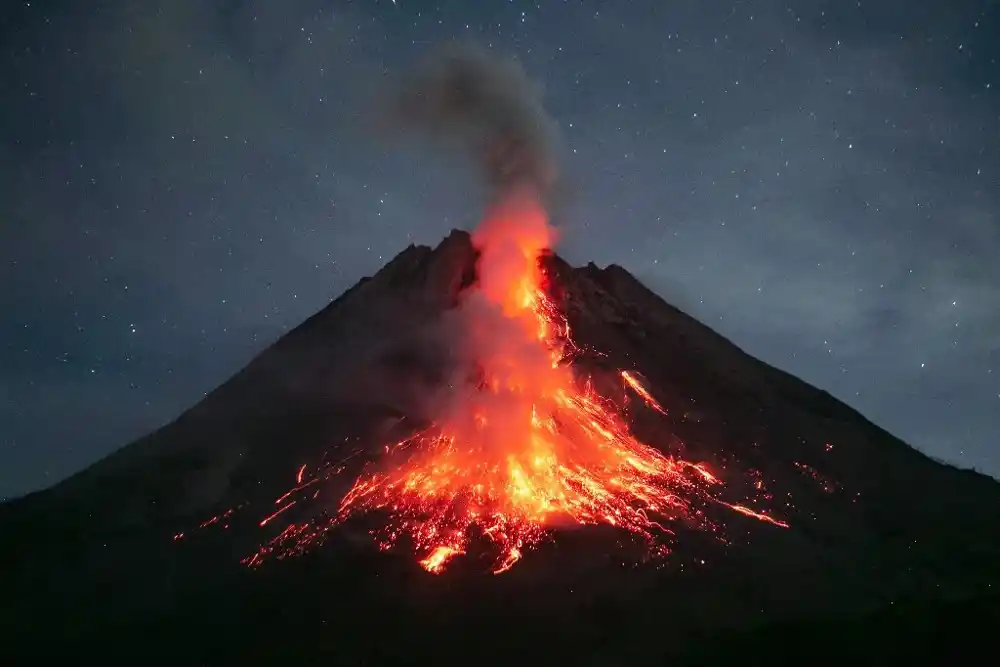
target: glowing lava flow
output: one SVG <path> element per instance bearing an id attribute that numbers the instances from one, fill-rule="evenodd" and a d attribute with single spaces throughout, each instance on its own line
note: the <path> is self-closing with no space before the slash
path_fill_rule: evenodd
<path id="1" fill-rule="evenodd" d="M 478 281 L 459 306 L 467 331 L 468 353 L 478 372 L 475 382 L 461 383 L 436 425 L 398 444 L 378 471 L 364 473 L 341 501 L 338 522 L 359 514 L 380 511 L 388 513 L 384 526 L 373 533 L 382 548 L 391 549 L 403 534 L 411 540 L 423 567 L 434 574 L 443 571 L 452 559 L 466 552 L 474 535 L 481 535 L 495 551 L 494 573 L 506 571 L 560 523 L 609 524 L 641 536 L 653 550 L 662 549 L 655 537 L 670 533 L 665 523 L 679 519 L 702 522 L 692 504 L 711 499 L 709 488 L 720 482 L 703 466 L 669 457 L 633 438 L 614 405 L 577 380 L 564 358 L 572 346 L 567 322 L 547 295 L 538 256 L 552 241 L 545 212 L 530 198 L 509 201 L 486 220 L 473 239 L 480 252 Z M 655 410 L 667 414 L 633 373 L 621 372 L 622 381 Z M 737 506 L 739 512 L 781 525 L 762 514 Z"/>
<path id="2" fill-rule="evenodd" d="M 664 554 L 674 521 L 702 529 L 715 529 L 703 510 L 710 503 L 781 528 L 789 524 L 747 506 L 723 501 L 714 492 L 722 483 L 706 466 L 666 455 L 634 438 L 615 404 L 574 375 L 569 359 L 576 351 L 567 321 L 549 295 L 539 256 L 553 241 L 545 213 L 533 197 L 513 198 L 491 212 L 472 240 L 479 251 L 476 285 L 464 292 L 456 313 L 464 335 L 440 413 L 432 426 L 386 448 L 385 459 L 365 469 L 342 499 L 334 516 L 299 520 L 304 500 L 314 501 L 321 491 L 318 485 L 345 470 L 347 461 L 363 453 L 359 447 L 338 462 L 309 474 L 304 464 L 296 470 L 294 487 L 279 496 L 257 523 L 262 527 L 285 524 L 281 531 L 242 562 L 254 568 L 268 559 L 298 555 L 321 543 L 330 531 L 354 517 L 370 514 L 379 524 L 371 533 L 382 550 L 394 548 L 404 536 L 413 546 L 420 566 L 437 575 L 477 545 L 484 545 L 493 558 L 492 572 L 504 573 L 561 525 L 607 524 L 639 537 L 653 555 Z M 634 372 L 620 370 L 623 388 L 637 395 L 650 409 L 667 414 Z M 227 524 L 232 510 L 205 523 Z"/>

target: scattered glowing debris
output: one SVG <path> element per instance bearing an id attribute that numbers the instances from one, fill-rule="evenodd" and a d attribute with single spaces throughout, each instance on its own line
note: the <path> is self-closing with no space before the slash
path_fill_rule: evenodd
<path id="1" fill-rule="evenodd" d="M 639 395 L 648 406 L 666 416 L 666 412 L 637 378 L 634 374 L 623 370 L 621 375 L 627 386 L 631 388 L 635 393 Z"/>
<path id="2" fill-rule="evenodd" d="M 745 506 L 737 504 L 727 505 L 735 511 L 750 517 L 784 528 L 788 528 L 789 524 L 783 521 L 779 520 L 760 512 L 755 511 Z"/>
<path id="3" fill-rule="evenodd" d="M 267 517 L 260 521 L 259 525 L 262 527 L 266 525 L 278 516 L 295 505 L 297 501 L 293 501 L 282 507 Z"/>
<path id="4" fill-rule="evenodd" d="M 430 573 L 437 574 L 443 571 L 445 566 L 450 559 L 457 555 L 464 553 L 464 551 L 455 547 L 443 545 L 437 547 L 424 559 L 420 561 L 420 565 L 426 569 Z"/>
<path id="5" fill-rule="evenodd" d="M 820 473 L 813 467 L 800 462 L 794 462 L 794 465 L 803 473 L 810 477 L 817 482 L 822 490 L 827 493 L 833 493 L 840 490 L 840 485 Z"/>

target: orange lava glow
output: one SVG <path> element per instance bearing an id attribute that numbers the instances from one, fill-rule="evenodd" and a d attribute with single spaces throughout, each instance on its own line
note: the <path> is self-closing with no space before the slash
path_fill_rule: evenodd
<path id="1" fill-rule="evenodd" d="M 735 511 L 750 517 L 776 525 L 780 527 L 786 528 L 790 525 L 783 521 L 771 517 L 767 515 L 753 510 L 745 506 L 737 504 L 729 505 L 728 506 Z"/>
<path id="2" fill-rule="evenodd" d="M 478 382 L 458 391 L 436 425 L 394 446 L 379 467 L 362 475 L 342 500 L 338 519 L 375 511 L 387 512 L 387 523 L 375 535 L 383 549 L 392 548 L 404 533 L 412 542 L 423 567 L 434 574 L 443 571 L 451 560 L 466 551 L 474 534 L 484 536 L 495 552 L 494 573 L 505 572 L 560 524 L 608 524 L 641 536 L 655 551 L 664 549 L 657 537 L 671 534 L 666 523 L 682 518 L 693 522 L 700 513 L 691 504 L 711 499 L 710 488 L 721 482 L 704 466 L 669 457 L 633 437 L 614 404 L 597 394 L 586 381 L 578 380 L 566 358 L 573 347 L 568 324 L 548 295 L 538 256 L 551 245 L 552 235 L 544 210 L 530 198 L 522 198 L 494 210 L 473 238 L 480 253 L 477 282 L 460 305 L 470 348 L 480 372 Z M 667 414 L 635 374 L 622 370 L 622 382 L 654 410 Z M 787 525 L 738 505 L 731 509 L 779 525 Z"/>
<path id="3" fill-rule="evenodd" d="M 420 565 L 428 571 L 432 573 L 438 573 L 442 571 L 448 561 L 453 557 L 464 552 L 453 547 L 442 545 L 437 547 L 424 559 L 420 561 Z"/>
<path id="4" fill-rule="evenodd" d="M 365 448 L 356 448 L 338 462 L 303 463 L 294 470 L 294 484 L 255 520 L 274 535 L 241 562 L 251 567 L 303 553 L 322 542 L 330 531 L 357 516 L 375 519 L 371 535 L 383 551 L 399 546 L 401 539 L 414 550 L 418 564 L 437 575 L 474 550 L 487 549 L 495 575 L 508 571 L 561 527 L 604 524 L 638 537 L 652 556 L 666 554 L 676 526 L 715 531 L 705 511 L 710 504 L 785 529 L 789 524 L 743 504 L 722 501 L 723 482 L 707 465 L 671 456 L 637 439 L 630 431 L 622 408 L 595 390 L 589 378 L 576 376 L 571 361 L 576 352 L 568 321 L 552 297 L 539 255 L 555 240 L 545 212 L 534 197 L 512 197 L 493 209 L 472 238 L 479 253 L 476 284 L 463 292 L 455 313 L 462 328 L 456 367 L 432 426 L 385 447 L 382 459 L 367 465 L 330 515 L 304 509 L 321 493 L 321 484 L 340 474 Z M 642 405 L 666 418 L 667 413 L 636 371 L 619 370 L 623 391 L 640 397 Z M 233 508 L 199 526 L 228 526 Z M 185 540 L 185 533 L 176 533 L 174 541 Z M 758 473 L 756 490 L 763 493 Z"/>
<path id="5" fill-rule="evenodd" d="M 648 406 L 664 415 L 668 414 L 652 396 L 646 388 L 640 383 L 635 374 L 622 370 L 621 375 L 627 386 L 637 393 Z"/>

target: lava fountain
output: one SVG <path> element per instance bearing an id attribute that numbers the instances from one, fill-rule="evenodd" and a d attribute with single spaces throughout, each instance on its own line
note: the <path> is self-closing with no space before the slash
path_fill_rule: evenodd
<path id="1" fill-rule="evenodd" d="M 568 357 L 574 349 L 567 321 L 550 297 L 538 257 L 555 239 L 545 211 L 536 199 L 521 192 L 493 209 L 472 238 L 479 252 L 478 282 L 465 293 L 458 308 L 465 335 L 468 368 L 475 368 L 474 377 L 453 383 L 456 389 L 435 425 L 393 446 L 377 471 L 363 473 L 340 503 L 338 519 L 375 511 L 385 512 L 387 522 L 373 534 L 383 549 L 391 549 L 404 533 L 412 540 L 422 567 L 435 574 L 444 570 L 450 560 L 466 552 L 472 534 L 482 534 L 495 551 L 495 574 L 510 568 L 561 523 L 611 525 L 642 537 L 654 551 L 666 551 L 662 538 L 670 534 L 667 523 L 679 519 L 698 521 L 691 502 L 711 499 L 710 489 L 720 481 L 703 465 L 669 457 L 633 437 L 615 405 L 574 375 Z M 623 384 L 654 409 L 666 413 L 633 373 L 622 371 Z"/>

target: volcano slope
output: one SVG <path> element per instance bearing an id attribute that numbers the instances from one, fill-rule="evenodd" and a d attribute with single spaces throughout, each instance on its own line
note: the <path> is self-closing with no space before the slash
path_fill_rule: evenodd
<path id="1" fill-rule="evenodd" d="M 620 404 L 635 437 L 668 455 L 696 462 L 721 481 L 720 502 L 699 505 L 696 513 L 714 526 L 710 531 L 679 520 L 661 537 L 671 553 L 650 558 L 644 545 L 610 525 L 557 525 L 515 566 L 497 576 L 490 571 L 486 536 L 476 534 L 436 577 L 419 564 L 404 534 L 392 550 L 379 550 L 369 534 L 386 520 L 377 512 L 341 520 L 307 549 L 266 550 L 267 541 L 283 534 L 316 535 L 366 464 L 420 427 L 427 388 L 448 381 L 443 370 L 450 350 L 439 324 L 476 278 L 477 253 L 468 234 L 455 231 L 436 248 L 413 246 L 280 340 L 179 419 L 52 488 L 0 506 L 0 528 L 4 537 L 4 652 L 37 657 L 47 652 L 179 659 L 183 663 L 219 664 L 241 659 L 259 662 L 322 657 L 344 663 L 508 664 L 513 661 L 601 664 L 661 664 L 664 659 L 755 662 L 889 655 L 926 650 L 930 642 L 952 655 L 996 615 L 1000 568 L 1000 485 L 990 478 L 936 462 L 896 439 L 826 393 L 751 357 L 708 328 L 668 305 L 619 266 L 573 268 L 552 253 L 541 258 L 551 299 L 564 313 L 579 349 L 573 368 Z M 663 410 L 649 406 L 623 384 L 618 368 L 633 371 Z M 949 619 L 954 635 L 932 638 L 938 614 Z M 281 498 L 302 485 L 294 504 Z"/>

